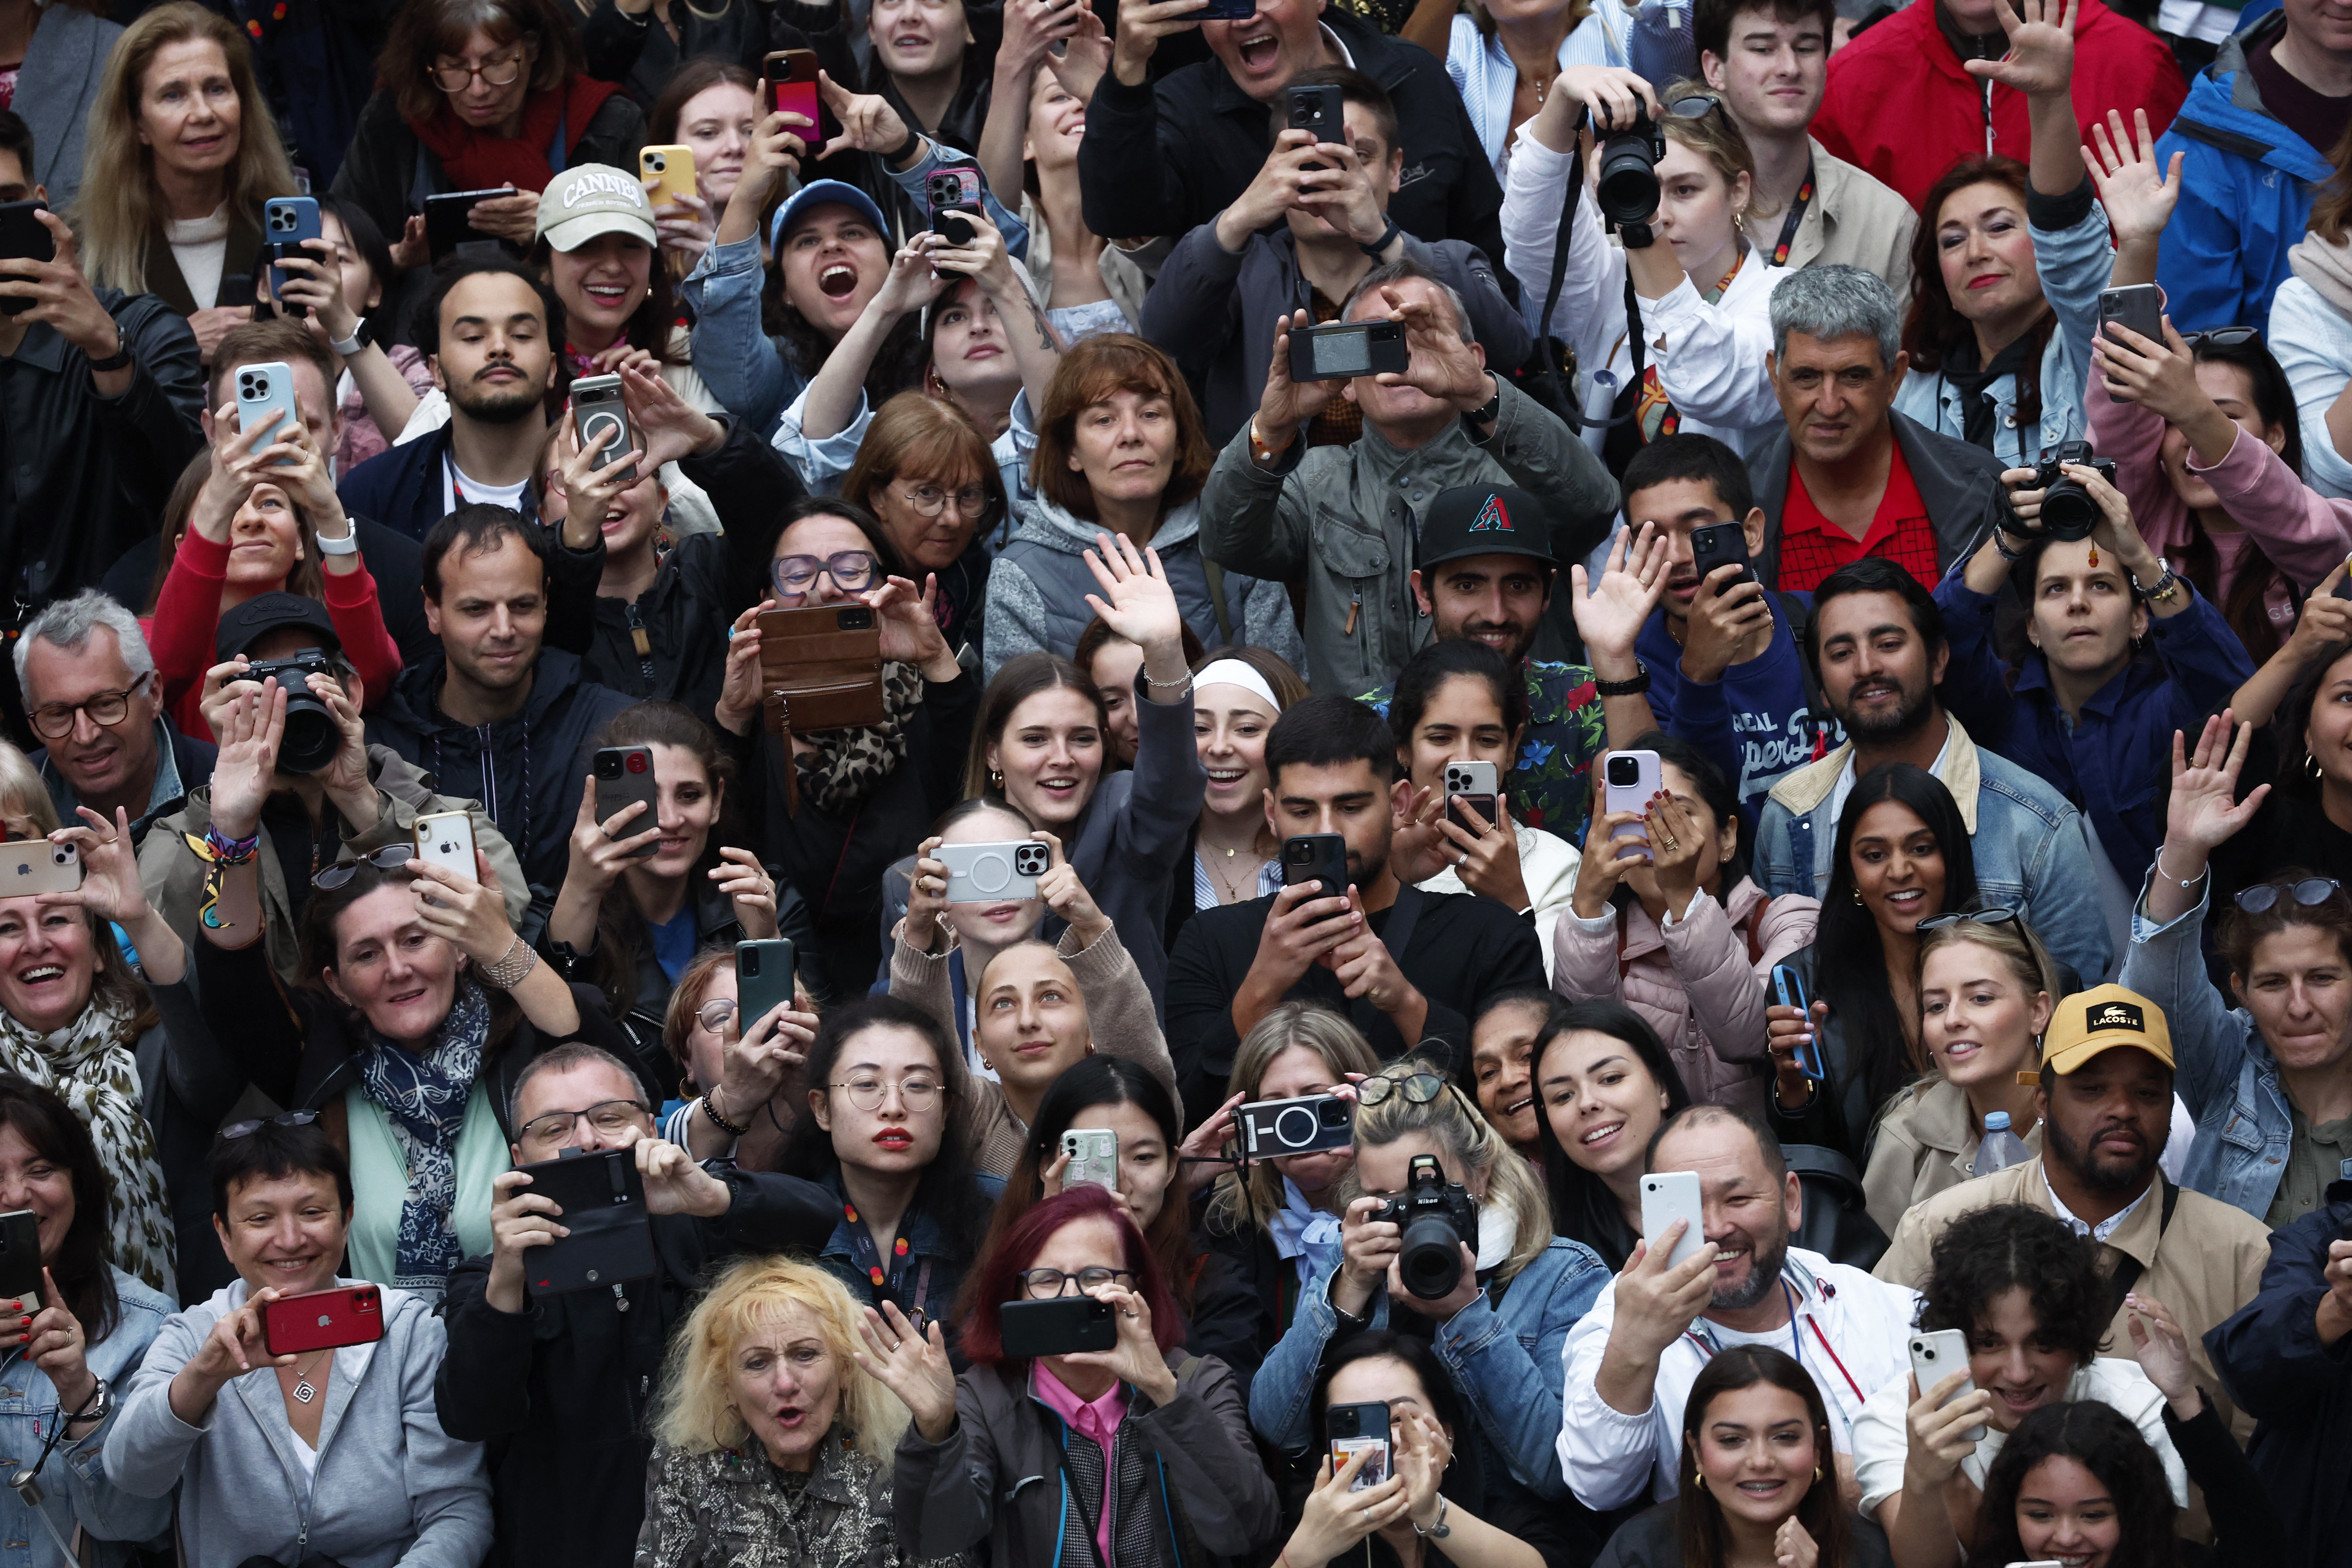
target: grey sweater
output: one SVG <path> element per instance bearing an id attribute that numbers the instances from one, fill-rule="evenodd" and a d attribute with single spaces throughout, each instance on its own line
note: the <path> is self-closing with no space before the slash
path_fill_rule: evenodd
<path id="1" fill-rule="evenodd" d="M 204 1302 L 168 1318 L 130 1384 L 105 1447 L 105 1472 L 118 1488 L 135 1496 L 162 1497 L 180 1486 L 180 1529 L 189 1560 L 203 1564 L 236 1563 L 257 1555 L 289 1564 L 320 1552 L 352 1568 L 476 1568 L 491 1545 L 492 1521 L 482 1446 L 446 1436 L 435 1411 L 434 1382 L 446 1343 L 443 1323 L 423 1299 L 388 1288 L 383 1291 L 386 1331 L 380 1342 L 334 1351 L 314 1475 L 305 1475 L 274 1369 L 261 1366 L 226 1384 L 200 1427 L 183 1422 L 169 1406 L 169 1384 L 221 1320 L 245 1301 L 248 1288 L 241 1279 Z"/>

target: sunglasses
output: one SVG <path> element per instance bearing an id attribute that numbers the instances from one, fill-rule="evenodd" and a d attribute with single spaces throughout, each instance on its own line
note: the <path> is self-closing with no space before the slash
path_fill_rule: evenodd
<path id="1" fill-rule="evenodd" d="M 2340 891 L 2340 885 L 2335 879 L 2307 878 L 2285 884 L 2266 883 L 2242 889 L 2234 896 L 2234 903 L 2239 910 L 2251 914 L 2261 914 L 2273 909 L 2282 895 L 2291 897 L 2297 904 L 2307 907 L 2322 904 L 2332 895 Z"/>
<path id="2" fill-rule="evenodd" d="M 2201 347 L 2231 348 L 2260 341 L 2260 329 L 2247 326 L 2232 326 L 2224 328 L 2202 330 L 2184 334 L 2184 343 L 2192 353 Z"/>
<path id="3" fill-rule="evenodd" d="M 246 1120 L 228 1124 L 220 1129 L 218 1138 L 224 1142 L 240 1139 L 253 1135 L 265 1126 L 299 1127 L 313 1124 L 320 1119 L 320 1111 L 308 1110 L 283 1113 L 272 1117 Z"/>
<path id="4" fill-rule="evenodd" d="M 332 891 L 349 883 L 362 864 L 388 871 L 407 864 L 416 857 L 414 845 L 395 844 L 379 848 L 363 857 L 340 861 L 315 873 L 311 879 L 314 889 L 323 891 Z"/>
<path id="5" fill-rule="evenodd" d="M 1948 928 L 1966 922 L 1972 922 L 1990 926 L 2017 923 L 2021 919 L 2020 912 L 2014 909 L 1996 907 L 1980 910 L 1946 912 L 1921 920 L 1916 927 L 1916 931 L 1924 931 Z"/>

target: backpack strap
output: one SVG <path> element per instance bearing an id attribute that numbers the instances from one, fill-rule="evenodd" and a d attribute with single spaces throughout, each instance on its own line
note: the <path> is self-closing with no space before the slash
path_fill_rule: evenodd
<path id="1" fill-rule="evenodd" d="M 1200 560 L 1219 632 L 1221 643 L 1231 647 L 1234 641 L 1233 622 L 1224 588 L 1224 572 L 1221 565 L 1202 555 Z"/>
<path id="2" fill-rule="evenodd" d="M 2137 1284 L 2145 1269 L 2140 1259 L 2122 1253 L 2108 1280 L 2110 1317 L 2123 1310 L 2126 1297 Z M 2179 1187 L 2164 1179 L 2160 1172 L 2154 1177 L 2162 1192 L 2158 1247 L 2173 1217 L 2179 1202 Z"/>

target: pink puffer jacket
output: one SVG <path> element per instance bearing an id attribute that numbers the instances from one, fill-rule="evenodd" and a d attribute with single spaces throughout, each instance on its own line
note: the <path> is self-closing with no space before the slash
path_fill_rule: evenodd
<path id="1" fill-rule="evenodd" d="M 1720 903 L 1706 896 L 1694 900 L 1687 918 L 1664 931 L 1636 901 L 1606 933 L 1586 931 L 1571 909 L 1561 911 L 1555 931 L 1553 988 L 1569 1000 L 1621 999 L 1653 1026 L 1669 1051 L 1693 1100 L 1764 1113 L 1768 1081 L 1765 983 L 1772 965 L 1812 942 L 1820 904 L 1814 899 L 1792 895 L 1769 900 L 1753 881 L 1743 878 Z"/>

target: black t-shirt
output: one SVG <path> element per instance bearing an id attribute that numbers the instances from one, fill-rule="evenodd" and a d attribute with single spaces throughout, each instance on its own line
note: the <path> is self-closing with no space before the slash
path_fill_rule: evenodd
<path id="1" fill-rule="evenodd" d="M 2299 80 L 2273 58 L 2273 48 L 2279 33 L 2247 48 L 2247 58 L 2266 110 L 2325 158 L 2352 122 L 2352 97 L 2336 97 L 2321 93 Z"/>

